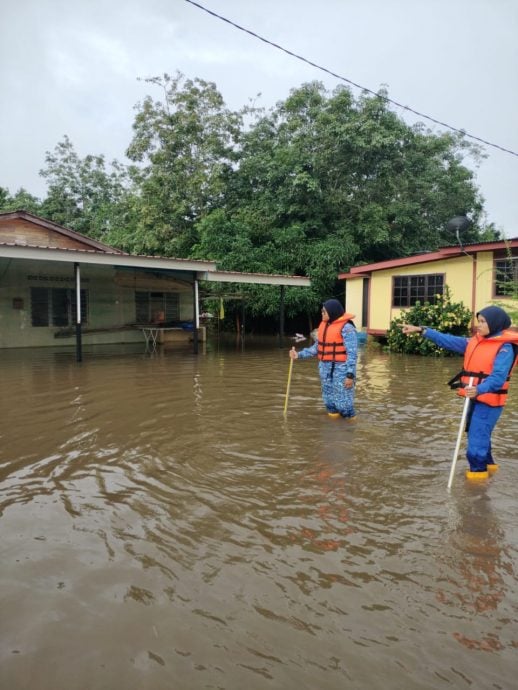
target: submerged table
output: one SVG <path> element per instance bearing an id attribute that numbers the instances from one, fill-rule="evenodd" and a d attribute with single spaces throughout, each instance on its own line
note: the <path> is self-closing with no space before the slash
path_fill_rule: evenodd
<path id="1" fill-rule="evenodd" d="M 140 326 L 146 341 L 146 351 L 155 352 L 157 347 L 157 342 L 159 334 L 163 332 L 170 331 L 175 331 L 182 330 L 177 327 L 169 327 L 155 326 L 151 325 L 149 326 Z"/>

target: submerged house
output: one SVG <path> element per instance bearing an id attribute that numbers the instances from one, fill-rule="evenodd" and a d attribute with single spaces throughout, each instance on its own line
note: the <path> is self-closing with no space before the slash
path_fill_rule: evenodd
<path id="1" fill-rule="evenodd" d="M 309 287 L 310 279 L 298 276 L 284 276 L 218 271 L 215 262 L 128 254 L 25 211 L 0 213 L 0 349 L 41 346 L 75 345 L 79 352 L 81 343 L 92 344 L 143 342 L 143 329 L 150 325 L 162 326 L 160 339 L 187 341 L 193 339 L 196 351 L 198 337 L 203 338 L 203 329 L 199 328 L 198 281 L 271 284 L 280 286 L 281 296 L 285 285 Z"/>
<path id="2" fill-rule="evenodd" d="M 443 294 L 447 286 L 454 302 L 463 302 L 465 306 L 475 312 L 491 303 L 497 302 L 505 308 L 506 304 L 514 308 L 518 308 L 518 302 L 515 297 L 518 278 L 518 237 L 499 241 L 492 241 L 460 246 L 447 246 L 431 252 L 354 267 L 347 273 L 342 273 L 337 277 L 345 282 L 345 299 L 347 311 L 356 314 L 355 324 L 372 336 L 382 336 L 386 334 L 392 320 L 417 302 L 433 302 L 436 294 Z"/>

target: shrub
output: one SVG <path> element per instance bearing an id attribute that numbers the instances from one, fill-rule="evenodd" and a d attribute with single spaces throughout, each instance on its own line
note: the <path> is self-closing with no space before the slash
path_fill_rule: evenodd
<path id="1" fill-rule="evenodd" d="M 434 303 L 426 302 L 422 304 L 418 302 L 398 317 L 392 320 L 387 335 L 387 346 L 390 351 L 409 354 L 452 356 L 454 353 L 444 350 L 428 340 L 423 338 L 420 334 L 404 335 L 401 329 L 403 323 L 430 327 L 443 332 L 461 336 L 469 336 L 472 314 L 470 310 L 466 308 L 462 302 L 456 303 L 451 301 L 449 289 L 446 287 L 444 295 L 437 295 Z"/>

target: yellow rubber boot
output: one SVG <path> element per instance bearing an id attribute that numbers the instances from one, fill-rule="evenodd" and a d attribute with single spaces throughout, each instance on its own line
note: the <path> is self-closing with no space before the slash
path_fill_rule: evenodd
<path id="1" fill-rule="evenodd" d="M 487 465 L 487 470 L 490 475 L 496 473 L 499 469 L 499 465 L 496 463 L 492 463 Z"/>
<path id="2" fill-rule="evenodd" d="M 489 472 L 487 471 L 479 472 L 475 472 L 468 470 L 466 470 L 466 478 L 470 480 L 483 480 L 488 478 L 489 476 Z"/>
<path id="3" fill-rule="evenodd" d="M 337 412 L 338 413 L 334 413 L 328 412 L 328 417 L 332 418 L 333 419 L 337 419 L 341 417 L 341 414 Z"/>

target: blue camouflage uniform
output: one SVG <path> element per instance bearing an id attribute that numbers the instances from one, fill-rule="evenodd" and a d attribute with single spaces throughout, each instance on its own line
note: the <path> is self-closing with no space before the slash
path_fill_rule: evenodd
<path id="1" fill-rule="evenodd" d="M 492 406 L 474 399 L 471 404 L 466 456 L 472 472 L 481 472 L 486 470 L 488 465 L 495 465 L 491 448 L 491 434 L 503 410 L 503 406 Z M 512 344 L 506 343 L 501 347 L 496 356 L 491 374 L 482 380 L 477 386 L 478 394 L 493 392 L 501 389 L 512 367 L 515 357 Z M 463 355 L 470 339 L 463 337 L 445 334 L 427 327 L 423 332 L 423 336 L 443 348 Z M 492 308 L 487 308 L 478 313 L 483 314 Z M 498 335 L 499 331 L 490 334 Z"/>
<path id="2" fill-rule="evenodd" d="M 351 322 L 347 322 L 342 329 L 342 335 L 347 354 L 347 360 L 343 362 L 319 361 L 319 372 L 321 384 L 322 398 L 328 412 L 333 413 L 340 413 L 343 417 L 350 418 L 355 416 L 354 400 L 355 394 L 355 385 L 347 389 L 344 384 L 347 374 L 352 374 L 356 379 L 356 372 L 358 345 L 356 329 Z M 317 356 L 318 345 L 316 341 L 312 346 L 303 349 L 298 352 L 298 359 L 308 359 Z"/>

